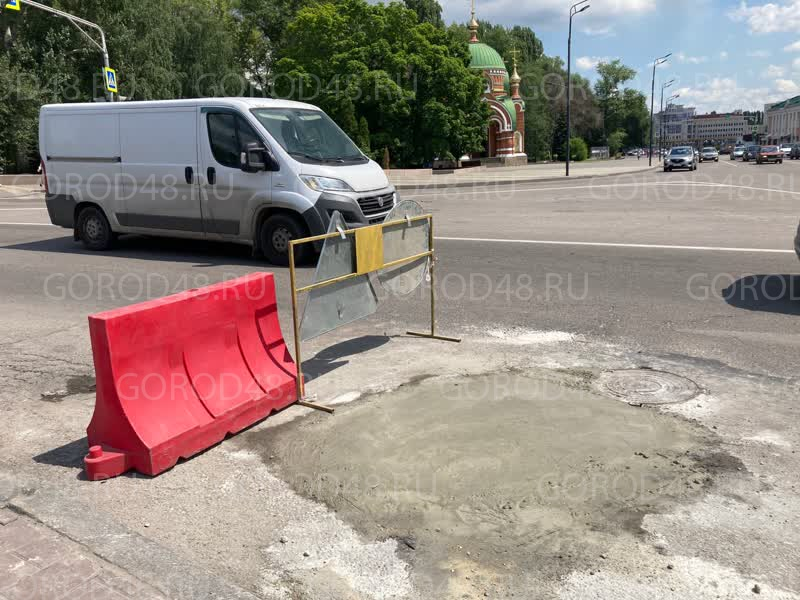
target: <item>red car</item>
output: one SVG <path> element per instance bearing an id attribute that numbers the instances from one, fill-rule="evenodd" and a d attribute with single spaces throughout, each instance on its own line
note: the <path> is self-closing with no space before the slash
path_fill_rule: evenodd
<path id="1" fill-rule="evenodd" d="M 757 164 L 761 164 L 767 162 L 783 163 L 783 154 L 779 147 L 775 146 L 762 146 L 758 152 L 756 160 Z"/>

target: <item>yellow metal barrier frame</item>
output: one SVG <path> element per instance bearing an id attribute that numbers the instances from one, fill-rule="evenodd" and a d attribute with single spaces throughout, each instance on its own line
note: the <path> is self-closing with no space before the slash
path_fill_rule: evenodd
<path id="1" fill-rule="evenodd" d="M 436 334 L 435 308 L 434 252 L 433 219 L 431 214 L 425 214 L 359 228 L 324 234 L 290 241 L 289 248 L 289 257 L 290 279 L 292 294 L 292 310 L 296 365 L 297 369 L 297 389 L 299 404 L 315 408 L 325 408 L 312 403 L 302 402 L 305 395 L 302 368 L 301 345 L 299 330 L 298 305 L 298 294 L 364 275 L 382 269 L 400 265 L 425 257 L 429 257 L 430 291 L 430 333 L 406 331 L 408 335 L 454 342 L 461 342 L 459 338 L 441 336 Z M 296 284 L 295 247 L 299 245 L 321 241 L 343 235 L 354 235 L 356 240 L 356 272 L 329 279 L 298 288 Z M 402 224 L 409 224 L 427 219 L 429 225 L 428 250 L 411 256 L 388 262 L 383 262 L 383 232 L 384 228 Z"/>

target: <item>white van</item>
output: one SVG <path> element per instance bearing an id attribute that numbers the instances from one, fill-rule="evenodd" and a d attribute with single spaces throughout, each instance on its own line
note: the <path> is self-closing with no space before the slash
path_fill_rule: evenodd
<path id="1" fill-rule="evenodd" d="M 366 156 L 324 112 L 309 104 L 273 99 L 220 98 L 165 101 L 45 105 L 40 111 L 39 142 L 45 176 L 47 209 L 53 224 L 73 229 L 75 238 L 91 249 L 107 249 L 119 234 L 130 233 L 229 241 L 253 246 L 275 264 L 287 264 L 289 240 L 326 232 L 332 211 L 339 210 L 349 226 L 355 227 L 381 222 L 396 202 L 396 193 L 380 166 Z M 312 249 L 305 245 L 298 248 L 298 258 Z"/>

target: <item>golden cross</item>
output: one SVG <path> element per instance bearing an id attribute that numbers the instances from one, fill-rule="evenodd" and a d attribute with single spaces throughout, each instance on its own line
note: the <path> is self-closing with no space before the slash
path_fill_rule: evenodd
<path id="1" fill-rule="evenodd" d="M 515 44 L 509 52 L 512 56 L 512 61 L 513 59 L 514 66 L 516 66 L 518 56 L 521 52 L 516 48 Z"/>

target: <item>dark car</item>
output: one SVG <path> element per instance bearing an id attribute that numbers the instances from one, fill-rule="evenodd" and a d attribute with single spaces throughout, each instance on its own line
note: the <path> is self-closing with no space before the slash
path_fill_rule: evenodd
<path id="1" fill-rule="evenodd" d="M 781 163 L 782 165 L 784 155 L 780 147 L 776 146 L 762 146 L 758 152 L 756 160 L 757 164 L 770 163 L 768 162 Z"/>
<path id="2" fill-rule="evenodd" d="M 752 160 L 756 160 L 761 147 L 757 145 L 750 145 L 746 147 L 741 159 L 745 162 Z"/>
<path id="3" fill-rule="evenodd" d="M 800 159 L 800 143 L 796 143 L 792 145 L 791 150 L 788 156 L 789 156 L 790 159 L 795 160 Z"/>

